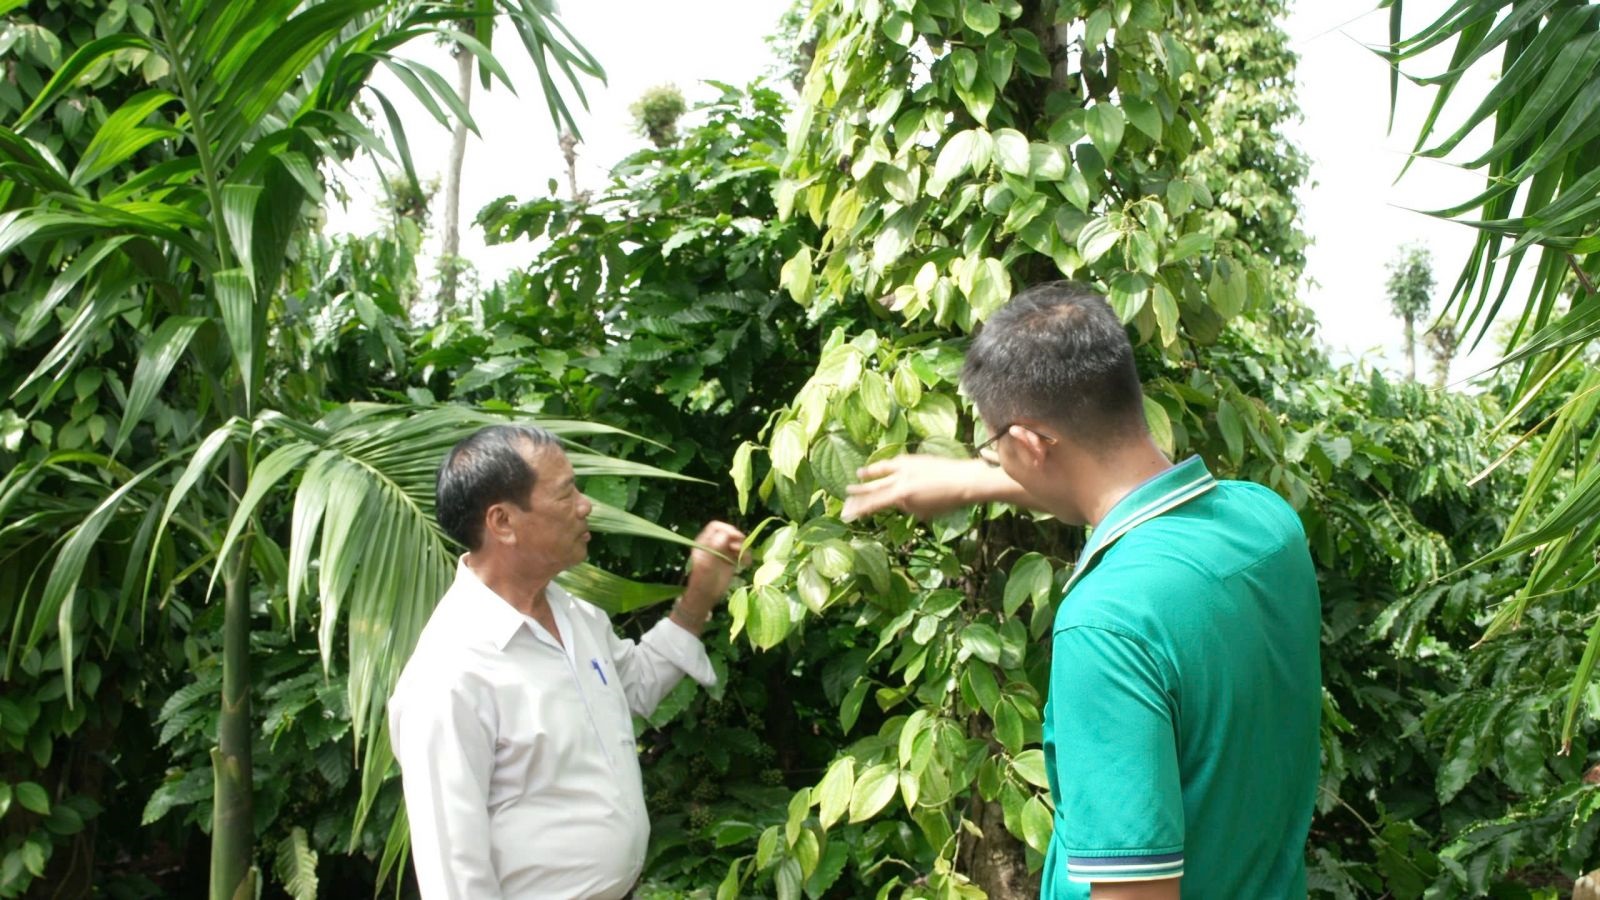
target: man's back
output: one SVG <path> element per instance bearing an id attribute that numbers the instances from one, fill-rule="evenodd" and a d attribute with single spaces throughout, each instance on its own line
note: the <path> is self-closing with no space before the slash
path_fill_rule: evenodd
<path id="1" fill-rule="evenodd" d="M 1181 876 L 1185 898 L 1305 896 L 1304 844 L 1319 778 L 1320 602 L 1305 538 L 1295 513 L 1273 492 L 1251 483 L 1213 481 L 1196 459 L 1144 484 L 1107 516 L 1056 619 L 1046 750 L 1057 808 L 1056 835 L 1045 877 L 1046 897 L 1085 897 L 1089 882 Z"/>

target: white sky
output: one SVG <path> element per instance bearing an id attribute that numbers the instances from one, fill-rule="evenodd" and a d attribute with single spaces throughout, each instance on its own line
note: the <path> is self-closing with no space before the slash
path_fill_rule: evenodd
<path id="1" fill-rule="evenodd" d="M 1304 119 L 1289 134 L 1312 158 L 1312 184 L 1302 190 L 1303 228 L 1313 240 L 1302 294 L 1322 323 L 1321 337 L 1339 360 L 1364 358 L 1395 372 L 1403 369 L 1399 323 L 1388 312 L 1385 265 L 1405 242 L 1419 241 L 1432 249 L 1440 305 L 1471 247 L 1472 230 L 1410 211 L 1449 205 L 1481 190 L 1481 177 L 1440 162 L 1419 160 L 1399 184 L 1393 184 L 1432 94 L 1402 81 L 1394 137 L 1387 136 L 1388 71 L 1367 47 L 1387 40 L 1387 11 L 1356 12 L 1367 5 L 1297 0 L 1284 26 L 1301 61 L 1296 75 Z M 643 143 L 633 132 L 628 106 L 648 88 L 672 81 L 694 102 L 716 96 L 706 78 L 741 85 L 768 71 L 774 62 L 764 37 L 773 31 L 789 0 L 700 0 L 693 4 L 670 4 L 652 0 L 586 0 L 564 4 L 561 19 L 607 69 L 608 85 L 586 84 L 591 108 L 577 114 L 585 141 L 579 148 L 579 187 L 601 186 L 607 169 Z M 565 166 L 531 67 L 508 29 L 496 33 L 497 53 L 524 95 L 516 98 L 498 84 L 486 95 L 476 85 L 472 108 L 483 137 L 469 137 L 462 196 L 462 250 L 486 284 L 516 266 L 529 254 L 526 246 L 485 247 L 481 232 L 469 226 L 478 209 L 498 196 L 543 197 L 553 177 L 565 192 Z M 393 78 L 381 73 L 377 82 L 402 111 L 420 178 L 442 177 L 450 138 Z M 352 195 L 352 208 L 329 214 L 335 230 L 372 229 L 376 178 L 364 159 L 340 177 Z M 1444 0 L 1411 0 L 1407 5 L 1407 29 L 1423 24 L 1446 7 Z M 441 48 L 417 45 L 409 53 L 454 80 L 453 63 Z M 1483 368 L 1495 359 L 1487 345 L 1455 366 L 1456 380 Z M 1431 74 L 1444 66 L 1443 55 L 1421 60 L 1412 71 Z M 1444 126 L 1469 111 L 1456 103 L 1447 108 Z M 1419 348 L 1419 375 L 1426 377 L 1432 363 Z M 1461 149 L 1469 152 L 1482 142 L 1468 141 Z M 1462 92 L 1470 100 L 1482 95 L 1475 90 Z"/>
<path id="2" fill-rule="evenodd" d="M 1403 243 L 1420 242 L 1432 250 L 1436 283 L 1435 312 L 1441 308 L 1473 245 L 1473 229 L 1411 211 L 1448 207 L 1483 190 L 1482 175 L 1440 161 L 1420 159 L 1394 184 L 1434 95 L 1401 79 L 1393 136 L 1387 136 L 1389 78 L 1387 65 L 1366 47 L 1388 43 L 1388 11 L 1371 9 L 1366 2 L 1345 4 L 1297 0 L 1284 26 L 1300 59 L 1296 76 L 1303 119 L 1288 135 L 1310 156 L 1312 184 L 1301 190 L 1303 227 L 1314 243 L 1308 252 L 1308 279 L 1302 294 L 1320 319 L 1322 340 L 1343 360 L 1363 356 L 1396 372 L 1404 369 L 1400 323 L 1389 314 L 1385 267 Z M 1491 72 L 1472 70 L 1472 79 L 1447 105 L 1431 144 L 1450 133 L 1487 89 Z M 1464 379 L 1496 361 L 1492 337 L 1454 365 L 1452 380 Z M 1444 0 L 1408 0 L 1404 25 L 1407 33 L 1426 24 L 1446 9 Z M 1448 46 L 1406 66 L 1408 73 L 1432 75 L 1447 67 Z M 1488 145 L 1481 130 L 1458 147 L 1456 158 L 1465 160 Z M 1431 359 L 1418 348 L 1419 378 L 1431 377 Z M 1514 288 L 1508 306 L 1520 295 Z"/>

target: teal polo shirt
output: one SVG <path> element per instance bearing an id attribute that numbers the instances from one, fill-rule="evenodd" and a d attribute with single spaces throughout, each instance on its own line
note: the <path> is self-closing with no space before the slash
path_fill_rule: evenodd
<path id="1" fill-rule="evenodd" d="M 1320 599 L 1305 535 L 1296 513 L 1277 494 L 1256 484 L 1215 480 L 1199 458 L 1191 458 L 1140 485 L 1110 511 L 1089 538 L 1054 623 L 1051 679 L 1043 731 L 1049 785 L 1055 804 L 1054 829 L 1043 874 L 1043 898 L 1088 898 L 1090 883 L 1180 877 L 1183 898 L 1305 898 L 1305 844 L 1319 779 Z"/>

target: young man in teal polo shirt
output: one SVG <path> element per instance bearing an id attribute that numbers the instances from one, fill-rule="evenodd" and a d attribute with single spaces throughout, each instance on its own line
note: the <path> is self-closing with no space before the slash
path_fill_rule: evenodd
<path id="1" fill-rule="evenodd" d="M 1025 290 L 989 319 L 968 352 L 962 382 L 993 437 L 981 450 L 986 459 L 959 461 L 910 454 L 866 467 L 846 507 L 847 518 L 890 507 L 925 516 L 974 502 L 1010 502 L 1093 528 L 1056 616 L 1043 741 L 1056 817 L 1042 882 L 1043 897 L 1106 900 L 1306 897 L 1304 849 L 1319 777 L 1320 600 L 1303 530 L 1294 511 L 1272 491 L 1251 483 L 1215 480 L 1198 456 L 1173 466 L 1155 445 L 1145 425 L 1142 394 L 1127 333 L 1104 299 L 1075 285 L 1056 283 Z"/>

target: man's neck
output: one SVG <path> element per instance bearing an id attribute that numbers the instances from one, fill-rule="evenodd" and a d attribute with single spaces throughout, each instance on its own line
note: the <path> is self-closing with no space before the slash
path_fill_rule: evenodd
<path id="1" fill-rule="evenodd" d="M 552 577 L 531 577 L 526 574 L 514 571 L 494 558 L 481 556 L 470 552 L 465 559 L 466 564 L 484 585 L 519 612 L 542 622 L 549 616 L 549 606 L 546 591 Z"/>
<path id="2" fill-rule="evenodd" d="M 1098 471 L 1095 477 L 1084 482 L 1093 485 L 1092 493 L 1086 497 L 1082 508 L 1089 526 L 1097 528 L 1113 508 L 1144 482 L 1173 467 L 1173 463 L 1151 442 L 1147 440 L 1135 444 L 1126 452 L 1097 464 Z"/>

